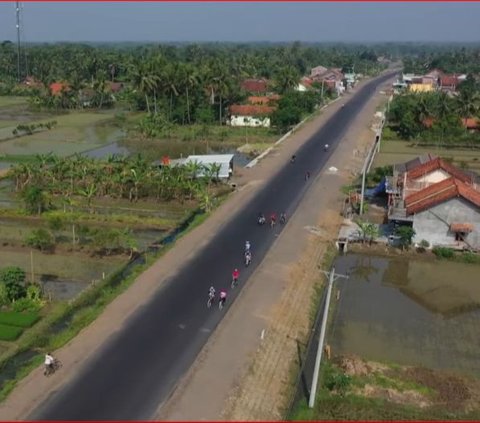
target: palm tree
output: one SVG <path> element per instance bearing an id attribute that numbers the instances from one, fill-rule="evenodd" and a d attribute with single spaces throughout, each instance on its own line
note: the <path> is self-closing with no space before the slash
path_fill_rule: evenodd
<path id="1" fill-rule="evenodd" d="M 299 76 L 298 72 L 295 67 L 290 65 L 284 67 L 279 70 L 275 77 L 275 84 L 279 93 L 283 94 L 296 88 L 299 80 Z"/>

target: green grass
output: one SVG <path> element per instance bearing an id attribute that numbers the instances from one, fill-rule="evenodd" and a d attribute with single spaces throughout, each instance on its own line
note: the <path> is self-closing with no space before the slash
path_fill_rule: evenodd
<path id="1" fill-rule="evenodd" d="M 0 340 L 5 341 L 14 341 L 22 334 L 23 330 L 23 328 L 8 325 L 0 324 Z"/>
<path id="2" fill-rule="evenodd" d="M 383 140 L 380 148 L 380 152 L 376 157 L 374 161 L 374 167 L 389 165 L 405 162 L 424 154 L 429 153 L 442 157 L 453 158 L 454 164 L 458 166 L 466 165 L 466 168 L 478 172 L 480 171 L 480 155 L 479 150 L 447 148 L 438 148 L 434 145 L 430 146 L 414 146 L 414 144 L 403 140 Z"/>
<path id="3" fill-rule="evenodd" d="M 29 312 L 19 313 L 21 312 L 15 312 L 0 312 L 0 324 L 13 326 L 23 328 L 27 328 L 33 326 L 40 318 L 37 313 Z"/>
<path id="4" fill-rule="evenodd" d="M 28 103 L 28 99 L 27 97 L 17 96 L 19 97 L 13 96 L 0 96 L 0 107 L 7 107 L 19 105 Z"/>

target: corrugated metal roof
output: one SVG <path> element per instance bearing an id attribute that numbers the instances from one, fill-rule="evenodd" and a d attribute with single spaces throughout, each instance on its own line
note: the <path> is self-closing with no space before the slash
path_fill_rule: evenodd
<path id="1" fill-rule="evenodd" d="M 195 160 L 201 163 L 205 164 L 218 163 L 216 164 L 226 163 L 230 163 L 234 156 L 233 154 L 220 154 L 216 155 L 191 155 L 187 157 L 186 162 L 195 161 Z"/>
<path id="2" fill-rule="evenodd" d="M 234 155 L 232 154 L 220 154 L 218 155 L 194 155 L 188 156 L 184 163 L 185 164 L 189 162 L 194 162 L 196 161 L 201 164 L 206 165 L 216 164 L 220 165 L 220 170 L 218 174 L 218 178 L 228 178 L 230 175 L 230 163 L 233 159 Z M 200 173 L 196 176 L 202 176 L 202 172 L 198 172 Z"/>

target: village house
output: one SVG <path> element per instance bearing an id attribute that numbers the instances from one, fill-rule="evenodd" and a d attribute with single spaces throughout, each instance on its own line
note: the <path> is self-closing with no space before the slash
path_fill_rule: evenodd
<path id="1" fill-rule="evenodd" d="M 62 92 L 67 92 L 71 89 L 70 88 L 69 84 L 65 82 L 52 82 L 49 87 L 51 95 L 56 96 L 61 95 Z"/>
<path id="2" fill-rule="evenodd" d="M 268 84 L 266 80 L 264 79 L 247 79 L 243 81 L 242 80 L 241 87 L 242 89 L 249 93 L 256 94 L 264 94 L 267 92 L 268 88 Z"/>
<path id="3" fill-rule="evenodd" d="M 265 96 L 249 96 L 247 100 L 249 104 L 254 105 L 273 105 L 277 103 L 280 100 L 281 96 L 277 94 L 271 94 L 273 95 Z"/>
<path id="4" fill-rule="evenodd" d="M 311 69 L 310 78 L 314 79 L 318 77 L 327 72 L 328 68 L 322 66 L 318 66 Z"/>
<path id="5" fill-rule="evenodd" d="M 227 123 L 234 127 L 270 127 L 271 123 L 270 116 L 276 108 L 272 106 L 262 105 L 233 105 L 229 107 L 229 113 L 230 117 Z"/>
<path id="6" fill-rule="evenodd" d="M 439 158 L 432 158 L 426 161 L 421 158 L 415 163 L 410 162 L 401 166 L 394 166 L 394 174 L 389 182 L 387 192 L 389 196 L 388 217 L 390 222 L 411 225 L 415 231 L 414 243 L 418 244 L 425 239 L 431 247 L 439 246 L 460 249 L 480 250 L 480 201 L 479 176 L 471 172 L 466 172 Z"/>
<path id="7" fill-rule="evenodd" d="M 326 69 L 328 68 L 320 67 L 325 70 L 322 72 L 316 71 L 315 75 L 311 77 L 313 81 L 322 84 L 324 87 L 324 89 L 329 89 L 336 92 L 340 96 L 345 90 L 345 79 L 343 74 L 340 69 L 336 68 Z"/>

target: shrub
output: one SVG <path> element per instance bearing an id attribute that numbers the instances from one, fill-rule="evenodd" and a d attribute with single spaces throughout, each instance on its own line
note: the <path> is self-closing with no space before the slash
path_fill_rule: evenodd
<path id="1" fill-rule="evenodd" d="M 44 251 L 50 249 L 54 246 L 54 240 L 51 234 L 46 230 L 42 228 L 38 228 L 40 229 L 33 230 L 29 235 L 26 240 L 27 245 L 40 250 L 40 251 Z"/>
<path id="2" fill-rule="evenodd" d="M 22 334 L 23 330 L 22 328 L 11 326 L 0 324 L 0 340 L 7 341 L 14 341 Z"/>
<path id="3" fill-rule="evenodd" d="M 480 256 L 474 253 L 470 252 L 465 252 L 460 256 L 462 261 L 466 263 L 472 263 L 472 264 L 476 263 L 480 263 Z"/>
<path id="4" fill-rule="evenodd" d="M 24 284 L 25 282 L 25 272 L 21 268 L 13 266 L 4 268 L 0 272 L 0 281 L 5 287 L 6 294 L 9 301 L 14 301 L 25 296 L 26 292 Z"/>
<path id="5" fill-rule="evenodd" d="M 331 370 L 326 372 L 324 386 L 330 391 L 336 391 L 340 393 L 340 394 L 344 394 L 350 385 L 352 379 L 346 374 L 337 370 L 333 368 Z"/>
<path id="6" fill-rule="evenodd" d="M 12 307 L 14 311 L 18 313 L 27 312 L 35 312 L 39 311 L 42 307 L 42 303 L 38 301 L 32 299 L 30 298 L 24 297 L 19 299 L 12 303 Z"/>
<path id="7" fill-rule="evenodd" d="M 434 247 L 432 250 L 433 253 L 439 258 L 452 258 L 454 255 L 454 250 L 450 248 L 444 247 Z"/>
<path id="8" fill-rule="evenodd" d="M 26 328 L 30 327 L 38 321 L 39 317 L 37 313 L 21 313 L 15 312 L 9 311 L 11 312 L 0 312 L 0 324 L 18 327 Z"/>

